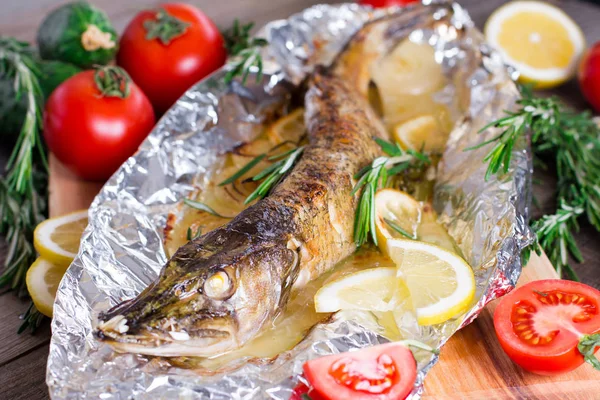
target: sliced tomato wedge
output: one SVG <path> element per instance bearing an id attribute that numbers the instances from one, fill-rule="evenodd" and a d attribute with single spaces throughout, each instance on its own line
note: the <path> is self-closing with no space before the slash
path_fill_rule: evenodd
<path id="1" fill-rule="evenodd" d="M 357 351 L 338 354 L 324 357 L 309 361 L 303 366 L 305 375 L 320 398 L 327 400 L 400 400 L 406 398 L 413 388 L 417 374 L 416 362 L 410 350 L 405 346 L 399 343 L 389 343 L 368 348 Z"/>
<path id="2" fill-rule="evenodd" d="M 600 335 L 593 335 L 600 332 L 600 291 L 581 283 L 562 280 L 541 280 L 529 283 L 513 291 L 502 299 L 494 314 L 494 324 L 497 336 L 503 349 L 512 360 L 526 370 L 543 375 L 551 375 L 575 369 L 584 362 L 584 356 L 578 348 L 579 343 L 587 347 L 586 354 L 591 361 Z"/>
<path id="3" fill-rule="evenodd" d="M 289 400 L 305 400 L 307 397 L 311 400 L 323 400 L 314 390 L 310 388 L 306 385 L 304 383 L 300 382 L 293 390 L 292 394 Z"/>

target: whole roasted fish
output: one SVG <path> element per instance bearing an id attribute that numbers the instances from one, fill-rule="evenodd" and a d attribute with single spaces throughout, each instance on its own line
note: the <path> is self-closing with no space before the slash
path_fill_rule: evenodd
<path id="1" fill-rule="evenodd" d="M 96 337 L 111 343 L 117 350 L 160 356 L 211 356 L 238 348 L 251 339 L 266 325 L 271 323 L 280 310 L 285 306 L 293 287 L 299 287 L 323 273 L 354 252 L 353 228 L 357 199 L 351 195 L 355 174 L 381 153 L 373 137 L 386 137 L 387 133 L 366 100 L 369 64 L 389 50 L 400 31 L 392 18 L 368 25 L 356 35 L 329 70 L 319 69 L 310 78 L 305 99 L 305 117 L 309 142 L 295 167 L 268 196 L 242 212 L 229 223 L 190 242 L 179 249 L 163 268 L 158 279 L 137 297 L 120 304 L 100 316 Z"/>

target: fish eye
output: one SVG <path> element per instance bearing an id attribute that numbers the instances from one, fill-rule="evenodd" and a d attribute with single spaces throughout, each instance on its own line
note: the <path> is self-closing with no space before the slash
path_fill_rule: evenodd
<path id="1" fill-rule="evenodd" d="M 218 271 L 205 280 L 203 289 L 205 295 L 213 299 L 222 300 L 229 296 L 231 292 L 232 284 L 231 280 L 229 276 L 226 272 L 222 271 Z"/>

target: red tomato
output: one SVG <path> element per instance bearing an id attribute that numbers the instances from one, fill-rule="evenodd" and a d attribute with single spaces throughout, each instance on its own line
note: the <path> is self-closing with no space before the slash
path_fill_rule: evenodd
<path id="1" fill-rule="evenodd" d="M 585 54 L 580 65 L 578 74 L 581 91 L 587 100 L 597 112 L 600 112 L 600 42 L 596 42 Z"/>
<path id="2" fill-rule="evenodd" d="M 581 365 L 585 360 L 576 347 L 583 335 L 600 332 L 600 291 L 580 283 L 562 280 L 541 280 L 529 283 L 513 291 L 502 299 L 494 314 L 494 325 L 500 344 L 509 357 L 524 369 L 538 374 L 549 375 L 570 371 Z"/>
<path id="3" fill-rule="evenodd" d="M 403 345 L 396 343 L 391 343 L 363 349 L 359 351 L 343 353 L 324 357 L 309 361 L 304 364 L 304 373 L 316 392 L 323 400 L 400 400 L 406 398 L 413 388 L 416 377 L 416 362 L 410 350 Z"/>
<path id="4" fill-rule="evenodd" d="M 179 3 L 162 4 L 158 10 L 145 10 L 136 15 L 126 28 L 120 41 L 120 47 L 117 57 L 117 64 L 123 67 L 149 98 L 158 114 L 162 114 L 190 87 L 203 78 L 223 65 L 226 59 L 226 52 L 223 38 L 214 23 L 202 12 L 191 5 Z M 171 36 L 158 22 L 163 21 L 167 25 L 178 20 L 175 24 L 185 23 L 181 31 Z M 157 37 L 149 38 L 152 30 L 159 33 Z M 167 15 L 159 18 L 160 9 L 166 11 Z M 166 32 L 163 40 L 159 32 Z"/>
<path id="5" fill-rule="evenodd" d="M 365 5 L 369 5 L 373 7 L 378 8 L 396 6 L 401 6 L 416 2 L 419 0 L 358 0 L 359 4 Z"/>
<path id="6" fill-rule="evenodd" d="M 316 392 L 308 387 L 304 383 L 300 382 L 293 390 L 292 394 L 288 400 L 304 400 L 303 395 L 307 395 L 312 400 L 323 400 Z"/>
<path id="7" fill-rule="evenodd" d="M 94 80 L 96 71 L 89 70 L 77 74 L 62 83 L 52 94 L 46 103 L 44 115 L 44 138 L 49 148 L 57 158 L 76 174 L 85 179 L 92 180 L 107 180 L 127 158 L 132 155 L 154 126 L 155 119 L 151 103 L 141 90 L 133 82 L 129 81 L 129 94 L 124 98 L 103 95 Z M 109 67 L 113 70 L 124 72 L 117 67 Z"/>

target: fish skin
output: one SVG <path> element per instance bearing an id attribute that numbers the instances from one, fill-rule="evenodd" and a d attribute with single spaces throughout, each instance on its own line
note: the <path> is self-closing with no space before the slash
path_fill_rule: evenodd
<path id="1" fill-rule="evenodd" d="M 387 137 L 385 130 L 364 96 L 365 89 L 349 78 L 359 57 L 341 57 L 332 69 L 318 68 L 310 79 L 305 100 L 305 116 L 309 143 L 295 166 L 270 195 L 243 211 L 229 223 L 202 236 L 181 247 L 166 264 L 156 281 L 134 299 L 128 300 L 101 314 L 95 335 L 101 340 L 109 342 L 116 350 L 163 356 L 212 356 L 238 348 L 251 339 L 266 325 L 270 323 L 285 305 L 293 286 L 298 287 L 328 270 L 357 249 L 353 239 L 354 217 L 358 200 L 351 192 L 355 183 L 354 175 L 381 153 L 373 137 Z M 225 273 L 230 283 L 228 291 L 216 298 L 206 294 L 206 282 L 217 273 Z M 347 55 L 355 48 L 364 48 L 364 40 L 355 40 L 358 45 L 346 51 Z"/>

